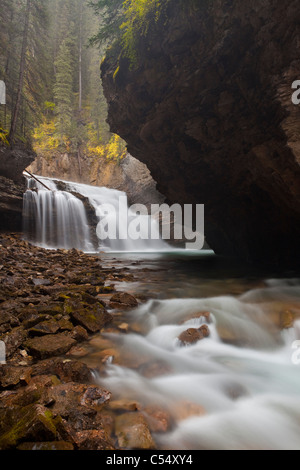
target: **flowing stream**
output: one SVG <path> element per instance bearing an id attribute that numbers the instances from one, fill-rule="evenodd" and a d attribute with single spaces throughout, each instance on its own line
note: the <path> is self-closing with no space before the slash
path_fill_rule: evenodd
<path id="1" fill-rule="evenodd" d="M 166 433 L 156 433 L 155 439 L 161 449 L 216 449 L 233 450 L 256 449 L 261 450 L 300 449 L 300 365 L 300 356 L 294 348 L 294 342 L 300 338 L 300 279 L 291 278 L 283 279 L 263 277 L 247 268 L 233 267 L 226 262 L 221 264 L 213 254 L 204 252 L 197 256 L 190 254 L 151 256 L 136 255 L 135 259 L 124 256 L 122 262 L 133 270 L 140 269 L 139 282 L 132 285 L 120 283 L 118 289 L 146 294 L 152 293 L 154 298 L 142 304 L 128 315 L 128 323 L 140 326 L 140 332 L 121 336 L 107 335 L 116 343 L 124 362 L 129 353 L 128 365 L 108 364 L 105 377 L 99 375 L 98 380 L 118 397 L 137 401 L 142 407 L 158 407 L 168 411 L 173 420 L 173 427 Z M 209 326 L 210 337 L 185 347 L 178 339 L 179 335 L 189 328 L 198 328 L 205 324 Z M 210 312 L 210 322 L 206 320 Z M 117 266 L 121 260 L 115 260 Z"/>
<path id="2" fill-rule="evenodd" d="M 255 271 L 220 260 L 211 252 L 192 253 L 172 251 L 161 239 L 152 244 L 147 240 L 95 240 L 91 234 L 86 201 L 97 212 L 99 204 L 110 203 L 118 210 L 119 192 L 105 188 L 98 188 L 72 183 L 64 183 L 64 190 L 57 190 L 61 186 L 52 179 L 41 178 L 51 191 L 30 179 L 24 199 L 24 223 L 27 238 L 43 246 L 53 248 L 77 248 L 89 252 L 102 251 L 101 258 L 104 265 L 126 268 L 134 274 L 138 273 L 138 282 L 116 284 L 117 289 L 148 297 L 137 309 L 125 315 L 130 329 L 128 334 L 107 334 L 106 339 L 113 344 L 121 361 L 111 355 L 106 362 L 105 373 L 97 373 L 98 382 L 113 392 L 114 397 L 138 401 L 143 411 L 151 406 L 167 412 L 172 420 L 167 432 L 157 432 L 154 436 L 160 449 L 254 449 L 273 450 L 300 449 L 300 358 L 295 341 L 300 340 L 300 276 L 294 273 L 279 276 Z M 190 345 L 184 345 L 177 338 L 189 328 L 197 329 L 204 325 L 208 325 L 210 336 Z M 85 360 L 96 367 L 101 349 L 96 340 L 92 353 Z M 145 232 L 154 222 L 145 217 Z M 124 213 L 118 219 L 121 224 Z"/>

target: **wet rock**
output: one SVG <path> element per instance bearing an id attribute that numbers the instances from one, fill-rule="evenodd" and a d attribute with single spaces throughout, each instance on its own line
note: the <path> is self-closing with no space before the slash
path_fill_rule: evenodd
<path id="1" fill-rule="evenodd" d="M 102 411 L 101 412 L 101 423 L 103 428 L 106 432 L 108 436 L 112 437 L 114 433 L 114 429 L 115 417 L 114 413 L 109 411 L 110 410 L 104 410 Z"/>
<path id="2" fill-rule="evenodd" d="M 29 329 L 40 323 L 41 323 L 44 321 L 46 321 L 47 316 L 38 314 L 36 311 L 32 311 L 27 313 L 27 311 L 23 316 L 23 313 L 20 319 L 22 322 L 22 324 L 25 329 Z"/>
<path id="3" fill-rule="evenodd" d="M 77 342 L 65 333 L 60 333 L 55 335 L 47 335 L 42 337 L 38 337 L 28 340 L 25 345 L 29 351 L 32 356 L 38 359 L 43 359 L 48 358 L 52 356 L 57 356 L 66 354 Z"/>
<path id="4" fill-rule="evenodd" d="M 136 298 L 130 294 L 126 293 L 118 293 L 114 295 L 113 295 L 111 299 L 110 300 L 109 307 L 112 309 L 118 309 L 118 308 L 122 310 L 127 309 L 132 309 L 137 307 L 138 306 L 138 302 Z"/>
<path id="5" fill-rule="evenodd" d="M 199 329 L 199 330 L 202 334 L 204 338 L 208 338 L 210 335 L 210 331 L 208 326 L 206 325 L 202 325 Z"/>
<path id="6" fill-rule="evenodd" d="M 22 410 L 12 411 L 7 413 L 6 422 L 11 424 L 9 428 L 0 437 L 0 450 L 14 449 L 19 443 L 26 441 L 28 442 L 32 441 L 34 442 L 53 441 L 56 439 L 56 423 L 50 410 L 41 405 L 30 405 L 21 409 Z"/>
<path id="7" fill-rule="evenodd" d="M 102 409 L 105 404 L 109 402 L 111 395 L 109 392 L 97 386 L 81 384 L 71 382 L 66 384 L 62 384 L 52 388 L 48 393 L 48 399 L 54 402 L 51 408 L 53 414 L 62 416 L 64 418 L 70 418 L 76 420 L 79 414 L 93 416 Z"/>
<path id="8" fill-rule="evenodd" d="M 78 327 L 73 328 L 71 335 L 72 338 L 78 342 L 80 342 L 87 341 L 89 336 L 87 331 L 86 330 L 86 329 L 81 326 L 76 326 Z"/>
<path id="9" fill-rule="evenodd" d="M 156 449 L 156 446 L 152 437 L 149 427 L 145 418 L 142 413 L 126 413 L 121 415 L 116 418 L 115 429 L 115 433 L 117 437 L 119 447 L 125 449 Z"/>
<path id="10" fill-rule="evenodd" d="M 0 311 L 0 325 L 5 324 L 9 324 L 11 319 L 11 317 L 9 313 L 4 311 Z"/>
<path id="11" fill-rule="evenodd" d="M 28 331 L 31 336 L 40 336 L 44 335 L 55 334 L 60 330 L 60 326 L 58 322 L 57 322 L 53 320 L 51 321 L 46 321 L 39 323 Z"/>
<path id="12" fill-rule="evenodd" d="M 48 359 L 35 364 L 32 368 L 32 375 L 35 376 L 43 375 L 54 374 L 62 381 L 65 383 L 70 382 L 87 383 L 91 382 L 92 377 L 89 369 L 86 365 L 81 362 L 77 361 L 66 360 L 56 359 Z"/>
<path id="13" fill-rule="evenodd" d="M 70 442 L 62 441 L 59 441 L 55 442 L 31 442 L 27 442 L 20 444 L 17 448 L 17 450 L 22 451 L 72 451 L 74 450 L 74 446 Z"/>
<path id="14" fill-rule="evenodd" d="M 143 411 L 151 432 L 158 433 L 164 433 L 169 432 L 173 425 L 173 421 L 171 415 L 166 411 L 157 406 L 149 406 L 145 408 L 144 407 Z"/>
<path id="15" fill-rule="evenodd" d="M 21 383 L 25 384 L 29 383 L 31 375 L 32 369 L 25 367 L 17 367 L 9 365 L 4 365 L 0 367 L 0 387 L 4 389 L 14 387 Z"/>
<path id="16" fill-rule="evenodd" d="M 192 417 L 197 416 L 202 416 L 206 415 L 206 411 L 205 410 L 202 406 L 192 402 L 187 401 L 183 401 L 178 403 L 173 407 L 172 408 L 172 413 L 174 417 L 177 421 L 185 420 Z"/>
<path id="17" fill-rule="evenodd" d="M 205 325 L 198 329 L 192 328 L 191 328 L 185 331 L 180 335 L 178 339 L 185 345 L 190 345 L 194 344 L 203 339 L 208 337 L 210 334 L 208 326 Z"/>
<path id="18" fill-rule="evenodd" d="M 72 331 L 73 329 L 74 328 L 72 323 L 66 318 L 62 318 L 58 320 L 59 328 L 62 331 Z"/>
<path id="19" fill-rule="evenodd" d="M 105 450 L 105 451 L 112 450 L 116 450 L 112 443 L 105 430 L 86 430 L 78 432 L 74 435 L 74 440 L 79 451 L 80 450 L 91 450 L 96 451 Z"/>
<path id="20" fill-rule="evenodd" d="M 106 325 L 112 320 L 112 316 L 106 311 L 102 305 L 98 303 L 98 304 L 93 306 L 89 306 L 89 308 L 84 308 L 80 303 L 71 301 L 67 301 L 65 308 L 66 312 L 70 315 L 73 321 L 83 327 L 90 332 L 93 333 L 99 332 Z"/>
<path id="21" fill-rule="evenodd" d="M 82 358 L 88 355 L 90 351 L 90 349 L 86 346 L 81 346 L 77 345 L 73 347 L 72 347 L 68 353 L 67 352 L 67 356 L 70 356 L 76 358 Z"/>
<path id="22" fill-rule="evenodd" d="M 32 404 L 37 404 L 48 405 L 49 401 L 46 395 L 48 389 L 60 383 L 57 377 L 48 375 L 50 376 L 42 376 L 33 378 L 30 382 L 26 387 L 22 387 L 10 392 L 5 392 L 1 394 L 1 402 L 0 409 L 9 410 L 15 410 L 20 409 Z"/>
<path id="23" fill-rule="evenodd" d="M 119 323 L 118 328 L 119 330 L 124 333 L 128 333 L 129 329 L 129 325 L 128 323 L 124 323 L 124 322 L 120 324 Z"/>
<path id="24" fill-rule="evenodd" d="M 151 378 L 168 375 L 172 374 L 173 370 L 171 366 L 163 361 L 154 361 L 156 362 L 151 362 L 146 364 L 141 367 L 139 371 L 144 377 Z"/>
<path id="25" fill-rule="evenodd" d="M 289 329 L 293 327 L 296 316 L 295 315 L 291 310 L 285 310 L 285 311 L 280 313 L 280 328 L 283 329 Z"/>
<path id="26" fill-rule="evenodd" d="M 135 401 L 123 399 L 119 399 L 121 400 L 115 400 L 110 402 L 109 404 L 109 408 L 116 411 L 137 411 L 141 409 L 141 405 L 139 404 Z"/>
<path id="27" fill-rule="evenodd" d="M 22 328 L 24 327 L 16 327 L 10 332 L 0 337 L 0 340 L 4 341 L 4 342 L 6 346 L 6 352 L 7 358 L 8 358 L 13 355 L 26 339 L 27 337 L 27 332 Z"/>

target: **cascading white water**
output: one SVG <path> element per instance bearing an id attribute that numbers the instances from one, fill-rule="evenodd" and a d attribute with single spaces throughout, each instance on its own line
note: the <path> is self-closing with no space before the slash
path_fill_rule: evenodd
<path id="1" fill-rule="evenodd" d="M 132 321 L 140 323 L 148 332 L 145 336 L 130 334 L 119 339 L 109 334 L 124 352 L 132 354 L 138 358 L 145 357 L 148 362 L 163 361 L 166 371 L 163 375 L 151 377 L 143 375 L 143 369 L 131 369 L 112 364 L 107 367 L 106 378 L 99 378 L 99 382 L 110 390 L 118 397 L 121 389 L 123 397 L 140 402 L 143 407 L 158 406 L 168 411 L 176 422 L 176 427 L 168 433 L 154 435 L 161 449 L 254 450 L 300 450 L 300 368 L 292 362 L 293 342 L 300 339 L 300 320 L 293 327 L 281 333 L 275 328 L 270 316 L 278 306 L 278 299 L 284 299 L 283 309 L 291 305 L 300 312 L 299 280 L 293 285 L 286 281 L 270 282 L 268 287 L 251 291 L 237 298 L 230 296 L 199 299 L 176 299 L 151 301 L 132 312 Z M 188 328 L 198 328 L 207 321 L 204 317 L 192 318 L 196 313 L 211 311 L 213 322 L 209 325 L 211 336 L 191 346 L 183 347 L 177 337 Z M 220 336 L 222 330 L 228 337 L 240 339 L 239 345 L 225 343 Z M 187 405 L 196 412 L 178 418 L 178 410 Z M 197 407 L 204 412 L 197 413 Z"/>
<path id="2" fill-rule="evenodd" d="M 93 251 L 93 246 L 91 240 L 89 228 L 84 205 L 78 198 L 66 191 L 58 191 L 55 182 L 49 179 L 44 181 L 50 191 L 33 179 L 28 179 L 28 189 L 24 195 L 23 202 L 23 212 L 24 232 L 25 238 L 43 247 L 50 248 L 70 249 L 74 248 L 85 251 Z"/>
<path id="3" fill-rule="evenodd" d="M 158 251 L 165 251 L 170 249 L 169 245 L 161 239 L 157 222 L 149 216 L 140 217 L 140 230 L 141 236 L 137 241 L 129 238 L 123 239 L 119 236 L 120 230 L 126 228 L 135 215 L 128 207 L 126 194 L 116 190 L 63 181 L 64 191 L 58 189 L 59 185 L 57 180 L 38 177 L 40 181 L 48 187 L 50 191 L 33 179 L 28 179 L 28 189 L 24 196 L 24 207 L 23 211 L 24 231 L 26 238 L 44 247 L 71 249 L 76 248 L 87 252 L 104 251 L 112 251 L 116 252 L 125 251 L 131 252 Z M 96 217 L 100 220 L 102 215 L 101 207 L 110 205 L 114 210 L 106 218 L 111 217 L 116 226 L 116 237 L 103 240 L 101 236 L 100 224 L 96 227 L 89 227 L 88 218 L 84 204 L 76 195 L 86 198 L 94 209 Z M 121 197 L 125 202 L 125 206 L 120 206 Z M 91 235 L 93 231 L 95 235 L 96 245 Z"/>

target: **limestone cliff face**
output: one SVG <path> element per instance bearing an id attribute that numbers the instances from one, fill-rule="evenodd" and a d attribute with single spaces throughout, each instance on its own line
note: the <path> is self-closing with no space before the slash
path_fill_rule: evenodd
<path id="1" fill-rule="evenodd" d="M 33 161 L 35 157 L 34 153 L 32 151 L 17 147 L 12 150 L 0 145 L 0 231 L 18 231 L 22 229 L 23 194 L 25 189 L 25 180 L 23 176 L 23 172 Z"/>
<path id="2" fill-rule="evenodd" d="M 107 187 L 128 193 L 127 194 L 130 205 L 137 203 L 145 205 L 163 203 L 165 198 L 156 190 L 156 183 L 153 179 L 146 165 L 142 163 L 128 154 L 119 164 L 115 162 L 102 159 L 83 156 L 79 167 L 77 156 L 67 154 L 61 155 L 60 154 L 48 160 L 39 154 L 29 169 L 35 174 L 47 177 L 55 178 L 103 187 Z"/>
<path id="3" fill-rule="evenodd" d="M 167 14 L 150 27 L 146 37 L 141 37 L 137 47 L 140 59 L 139 67 L 133 71 L 115 47 L 101 66 L 105 92 L 109 107 L 109 123 L 112 131 L 120 135 L 128 144 L 128 150 L 134 157 L 146 163 L 158 185 L 158 189 L 172 202 L 189 203 L 204 203 L 206 207 L 206 235 L 208 243 L 216 252 L 253 262 L 290 265 L 299 260 L 300 216 L 300 108 L 291 103 L 293 81 L 300 78 L 300 11 L 298 1 L 284 0 L 238 0 L 234 2 L 223 0 L 197 2 L 169 0 Z"/>

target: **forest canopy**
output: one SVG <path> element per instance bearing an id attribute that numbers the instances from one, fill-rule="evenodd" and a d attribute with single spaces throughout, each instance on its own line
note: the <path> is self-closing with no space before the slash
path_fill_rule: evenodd
<path id="1" fill-rule="evenodd" d="M 170 0 L 0 0 L 0 21 L 3 26 L 0 31 L 0 79 L 7 84 L 7 104 L 0 107 L 0 141 L 6 145 L 13 145 L 16 141 L 33 146 L 37 153 L 50 158 L 54 152 L 64 152 L 83 153 L 119 161 L 126 153 L 125 144 L 119 137 L 111 134 L 107 124 L 107 106 L 103 94 L 100 73 L 100 62 L 107 48 L 116 40 L 121 41 L 123 54 L 129 58 L 131 66 L 135 66 L 138 60 L 135 46 L 138 35 L 146 34 L 151 23 L 157 21 Z"/>
<path id="2" fill-rule="evenodd" d="M 12 145 L 16 142 L 33 146 L 37 152 L 50 157 L 55 152 L 85 153 L 110 159 L 121 159 L 125 154 L 125 143 L 117 136 L 110 134 L 107 122 L 107 106 L 103 94 L 100 73 L 100 65 L 102 56 L 113 35 L 112 30 L 98 47 L 92 47 L 92 39 L 108 19 L 105 5 L 93 8 L 89 0 L 0 0 L 0 79 L 6 83 L 6 105 L 0 105 L 0 141 L 6 145 Z M 119 2 L 112 0 L 111 4 L 119 8 Z M 110 7 L 109 15 L 113 14 Z"/>

